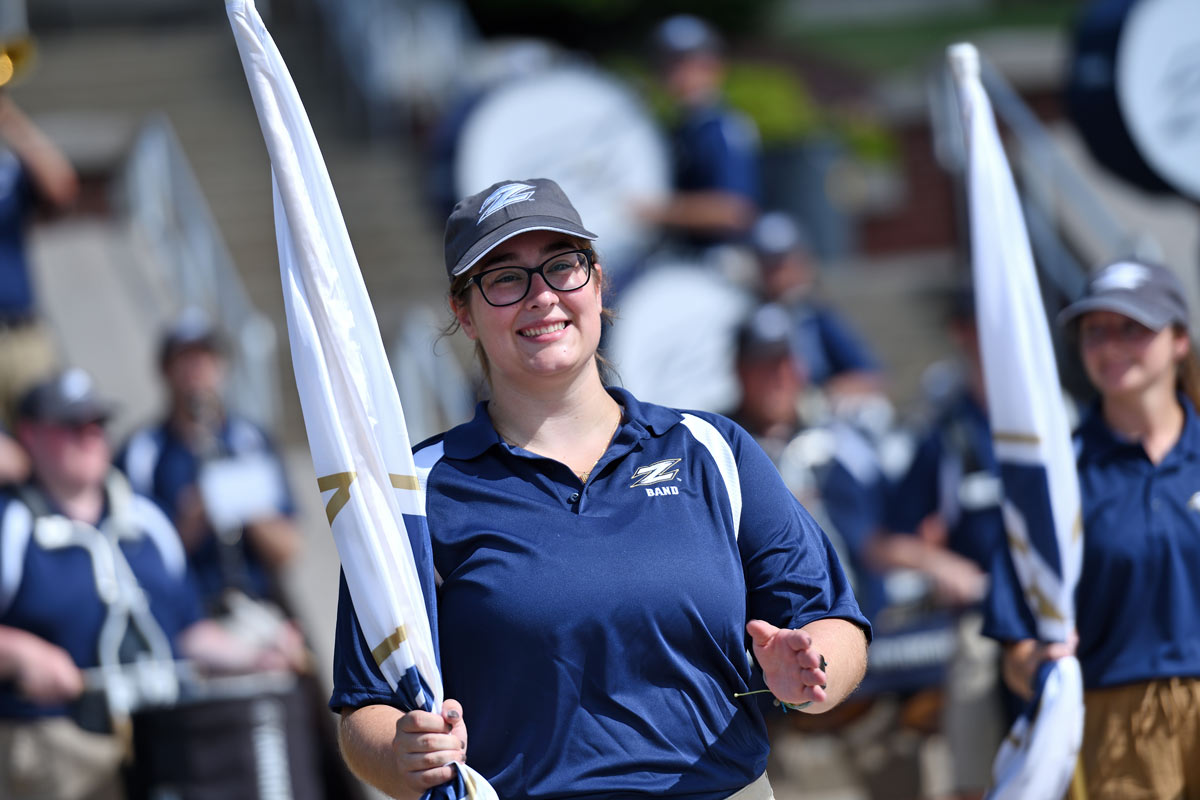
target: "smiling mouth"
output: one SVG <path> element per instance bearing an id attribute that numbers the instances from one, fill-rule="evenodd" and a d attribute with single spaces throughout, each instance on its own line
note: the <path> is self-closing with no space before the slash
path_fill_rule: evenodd
<path id="1" fill-rule="evenodd" d="M 536 327 L 524 329 L 519 331 L 520 335 L 526 337 L 535 337 L 555 332 L 564 329 L 567 325 L 566 321 L 561 321 Z"/>

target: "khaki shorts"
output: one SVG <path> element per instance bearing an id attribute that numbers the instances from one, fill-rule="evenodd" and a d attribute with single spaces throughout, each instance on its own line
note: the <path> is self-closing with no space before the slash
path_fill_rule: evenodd
<path id="1" fill-rule="evenodd" d="M 29 720 L 0 720 L 0 797 L 11 800 L 120 800 L 126 796 L 120 778 L 120 767 L 125 751 L 117 737 L 85 731 L 63 716 Z"/>
<path id="2" fill-rule="evenodd" d="M 1200 800 L 1200 678 L 1171 678 L 1111 688 L 1086 691 L 1084 737 L 1080 757 L 1087 800 Z"/>
<path id="3" fill-rule="evenodd" d="M 757 779 L 742 789 L 729 796 L 726 800 L 774 800 L 772 788 L 765 773 Z"/>

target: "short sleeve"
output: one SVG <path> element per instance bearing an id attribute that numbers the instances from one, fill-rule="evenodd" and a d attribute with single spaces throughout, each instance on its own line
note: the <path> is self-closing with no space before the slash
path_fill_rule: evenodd
<path id="1" fill-rule="evenodd" d="M 1037 638 L 1036 623 L 1025 599 L 1008 547 L 999 547 L 994 550 L 990 574 L 989 590 L 984 602 L 984 635 L 1002 642 Z"/>
<path id="2" fill-rule="evenodd" d="M 391 688 L 377 666 L 359 626 L 353 603 L 343 572 L 340 577 L 335 634 L 333 673 L 333 688 L 329 706 L 334 711 L 376 704 L 385 704 L 400 707 Z"/>
<path id="3" fill-rule="evenodd" d="M 831 375 L 853 371 L 877 371 L 879 367 L 878 361 L 864 341 L 841 316 L 829 309 L 822 309 L 818 316 L 821 338 L 830 366 Z"/>
<path id="4" fill-rule="evenodd" d="M 724 428 L 736 456 L 742 492 L 742 514 L 738 544 L 747 586 L 749 615 L 782 627 L 799 628 L 818 619 L 833 617 L 845 619 L 861 627 L 869 638 L 870 624 L 862 613 L 847 578 L 829 538 L 786 486 L 768 457 L 751 437 L 735 425 L 727 423 Z"/>

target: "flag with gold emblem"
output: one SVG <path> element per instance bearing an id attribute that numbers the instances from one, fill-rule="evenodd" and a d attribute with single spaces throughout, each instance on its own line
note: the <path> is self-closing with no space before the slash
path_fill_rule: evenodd
<path id="1" fill-rule="evenodd" d="M 1074 593 L 1082 563 L 1081 505 L 1071 434 L 1049 330 L 1017 191 L 980 76 L 979 55 L 971 44 L 951 46 L 949 58 L 964 119 L 972 262 L 976 313 L 991 429 L 1004 492 L 1002 509 L 1012 560 L 1041 641 L 1064 642 L 1073 636 L 1075 625 Z M 1072 779 L 1082 733 L 1083 711 L 1081 672 L 1076 658 L 1070 657 L 1049 663 L 1037 674 L 1035 701 L 1016 723 L 996 761 L 990 799 L 1060 800 Z"/>
<path id="2" fill-rule="evenodd" d="M 278 250 L 293 367 L 318 484 L 359 623 L 379 667 L 401 706 L 440 712 L 442 691 L 437 651 L 433 564 L 424 507 L 423 486 L 414 462 L 404 416 L 375 317 L 317 141 L 290 75 L 252 0 L 227 0 L 226 7 L 270 157 Z M 425 796 L 496 798 L 495 792 L 479 774 L 459 763 L 456 779 Z"/>

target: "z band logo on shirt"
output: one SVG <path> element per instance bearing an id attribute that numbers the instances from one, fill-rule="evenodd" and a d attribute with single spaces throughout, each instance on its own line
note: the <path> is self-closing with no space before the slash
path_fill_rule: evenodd
<path id="1" fill-rule="evenodd" d="M 630 484 L 630 488 L 644 487 L 648 496 L 678 495 L 679 491 L 675 486 L 664 487 L 650 486 L 654 484 L 668 482 L 674 480 L 679 470 L 671 468 L 682 460 L 680 458 L 662 460 L 649 465 L 637 468 L 633 474 L 634 481 Z"/>

